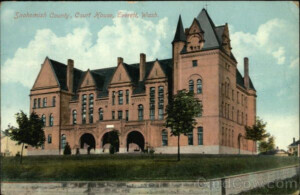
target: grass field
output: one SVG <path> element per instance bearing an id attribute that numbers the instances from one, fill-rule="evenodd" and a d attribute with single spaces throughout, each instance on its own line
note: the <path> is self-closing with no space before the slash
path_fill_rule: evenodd
<path id="1" fill-rule="evenodd" d="M 253 194 L 257 195 L 262 194 L 273 194 L 271 195 L 277 194 L 281 195 L 288 194 L 297 194 L 297 190 L 299 193 L 300 185 L 300 180 L 299 176 L 298 176 L 284 180 L 273 182 L 265 186 L 258 188 L 245 192 L 241 193 L 241 195 L 249 195 Z"/>
<path id="2" fill-rule="evenodd" d="M 195 155 L 182 155 L 182 160 L 179 162 L 176 161 L 176 155 L 154 155 L 142 154 L 130 155 L 126 154 L 112 155 L 91 155 L 69 156 L 36 156 L 24 157 L 22 165 L 19 165 L 19 157 L 2 157 L 1 177 L 3 181 L 52 181 L 99 180 L 194 180 L 200 177 L 204 177 L 208 179 L 255 171 L 268 169 L 298 164 L 298 157 L 292 157 L 258 156 L 247 156 Z"/>

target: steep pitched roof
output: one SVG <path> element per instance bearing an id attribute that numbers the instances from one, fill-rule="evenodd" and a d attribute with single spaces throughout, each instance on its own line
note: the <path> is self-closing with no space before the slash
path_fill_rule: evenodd
<path id="1" fill-rule="evenodd" d="M 203 49 L 207 49 L 220 47 L 220 43 L 217 37 L 215 29 L 215 26 L 213 22 L 205 9 L 202 9 L 202 10 L 197 17 L 197 19 L 199 22 L 204 32 L 204 38 L 205 42 L 203 48 Z"/>
<path id="2" fill-rule="evenodd" d="M 176 31 L 172 44 L 174 42 L 182 41 L 186 41 L 186 36 L 184 32 L 183 24 L 182 23 L 181 16 L 180 14 L 179 18 Z"/>
<path id="3" fill-rule="evenodd" d="M 288 146 L 296 146 L 300 144 L 300 140 L 299 140 L 295 142 L 294 142 Z"/>
<path id="4" fill-rule="evenodd" d="M 55 74 L 59 82 L 61 89 L 66 90 L 68 90 L 66 80 L 67 69 L 67 65 L 64 64 L 60 62 L 50 59 L 49 60 L 53 68 Z M 79 87 L 80 81 L 84 75 L 84 72 L 78 69 L 74 68 L 73 71 L 74 76 L 73 77 L 73 92 L 75 93 Z"/>

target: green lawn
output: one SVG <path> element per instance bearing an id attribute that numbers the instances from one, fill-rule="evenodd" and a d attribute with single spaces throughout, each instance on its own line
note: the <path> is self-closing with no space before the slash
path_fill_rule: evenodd
<path id="1" fill-rule="evenodd" d="M 207 179 L 255 171 L 280 167 L 285 166 L 298 164 L 298 157 L 292 157 L 256 156 L 247 156 L 195 155 L 182 155 L 182 160 L 179 162 L 176 161 L 176 155 L 152 155 L 144 154 L 130 155 L 126 154 L 112 155 L 91 155 L 69 156 L 36 156 L 24 157 L 22 166 L 19 163 L 19 158 L 15 157 L 2 157 L 2 162 L 1 175 L 3 181 L 39 181 L 96 180 L 195 180 L 202 176 Z"/>

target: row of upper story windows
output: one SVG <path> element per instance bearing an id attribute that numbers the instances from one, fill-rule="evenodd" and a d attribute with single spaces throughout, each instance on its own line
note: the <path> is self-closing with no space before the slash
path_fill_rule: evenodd
<path id="1" fill-rule="evenodd" d="M 144 109 L 142 104 L 141 104 L 139 105 L 138 106 L 138 120 L 143 120 L 144 118 Z M 104 112 L 103 108 L 99 108 L 98 111 L 98 120 L 100 121 L 104 120 Z M 72 124 L 77 124 L 77 112 L 78 111 L 74 110 L 72 112 Z M 93 111 L 94 110 L 90 109 L 89 116 L 89 123 L 93 123 L 94 121 Z M 86 124 L 86 113 L 83 109 L 82 114 L 82 124 Z M 118 111 L 117 119 L 120 120 L 124 119 L 123 116 L 123 111 L 121 110 Z M 125 120 L 128 121 L 129 119 L 129 110 L 125 110 Z M 116 120 L 116 111 L 112 111 L 111 121 L 112 120 Z"/>
<path id="2" fill-rule="evenodd" d="M 196 84 L 197 89 L 196 87 L 196 93 L 198 94 L 202 94 L 202 81 L 201 79 L 197 79 Z M 189 80 L 189 91 L 195 93 L 194 86 L 195 86 L 194 84 L 194 80 Z"/>
<path id="3" fill-rule="evenodd" d="M 40 99 L 42 98 L 34 98 L 33 103 L 33 108 L 36 108 L 47 107 L 47 97 L 43 97 L 45 98 Z M 52 107 L 55 107 L 56 105 L 56 98 L 54 95 L 52 98 Z M 41 101 L 42 99 L 42 103 L 41 105 Z"/>
<path id="4" fill-rule="evenodd" d="M 234 114 L 235 110 L 234 106 L 230 107 L 230 105 L 226 103 L 222 102 L 221 109 L 221 116 L 226 117 L 224 118 L 230 119 L 234 121 Z M 242 112 L 239 110 L 237 110 L 236 115 L 236 122 L 239 124 L 243 125 L 247 125 L 248 119 L 248 117 L 246 113 Z M 230 113 L 231 111 L 231 115 L 230 117 Z"/>
<path id="5" fill-rule="evenodd" d="M 235 97 L 236 99 L 237 104 L 240 104 L 241 102 L 241 105 L 246 107 L 247 109 L 247 96 L 243 94 L 238 91 L 236 92 L 236 96 L 234 90 L 235 89 L 232 89 L 231 96 L 232 101 L 235 101 Z M 224 82 L 226 83 L 222 83 L 222 87 L 221 89 L 222 91 L 222 95 L 228 98 L 229 100 L 230 98 L 229 94 L 230 89 L 230 85 L 229 82 Z"/>
<path id="6" fill-rule="evenodd" d="M 50 114 L 49 117 L 49 123 L 48 121 L 49 126 L 53 126 L 54 122 L 54 119 L 53 114 Z M 41 116 L 44 126 L 47 126 L 46 121 L 46 115 L 44 114 L 42 114 L 42 118 Z"/>
<path id="7" fill-rule="evenodd" d="M 117 93 L 118 97 L 118 103 L 119 105 L 123 105 L 123 90 L 119 90 Z M 129 90 L 126 90 L 125 93 L 126 100 L 126 104 L 129 104 L 129 94 L 130 96 L 129 92 L 130 94 Z M 115 91 L 112 91 L 112 105 L 115 105 L 116 93 Z"/>

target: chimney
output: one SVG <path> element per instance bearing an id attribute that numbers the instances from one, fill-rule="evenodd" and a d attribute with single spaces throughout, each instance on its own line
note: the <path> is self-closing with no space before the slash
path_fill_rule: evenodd
<path id="1" fill-rule="evenodd" d="M 293 143 L 295 143 L 295 136 L 293 139 Z"/>
<path id="2" fill-rule="evenodd" d="M 118 64 L 123 63 L 123 58 L 122 57 L 118 57 L 117 60 L 117 65 L 120 65 Z"/>
<path id="3" fill-rule="evenodd" d="M 73 75 L 74 61 L 72 59 L 68 59 L 67 68 L 67 87 L 69 92 L 72 93 L 73 91 Z"/>
<path id="4" fill-rule="evenodd" d="M 139 64 L 140 74 L 139 81 L 143 81 L 143 80 L 145 76 L 145 69 L 146 59 L 146 55 L 143 53 L 141 53 L 140 56 L 140 66 Z"/>
<path id="5" fill-rule="evenodd" d="M 249 82 L 249 61 L 247 57 L 245 57 L 244 60 L 244 84 L 247 89 L 249 89 L 249 85 L 250 87 Z"/>

